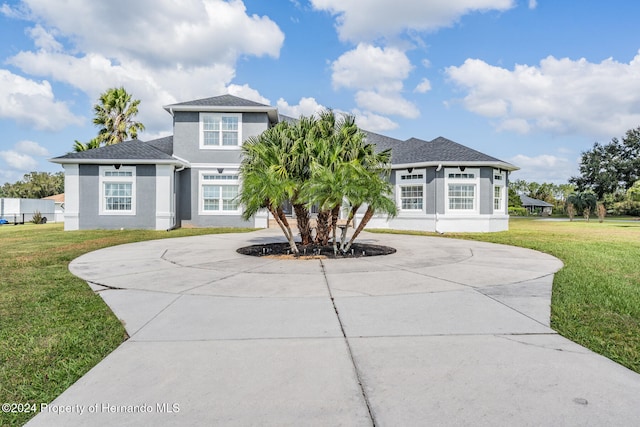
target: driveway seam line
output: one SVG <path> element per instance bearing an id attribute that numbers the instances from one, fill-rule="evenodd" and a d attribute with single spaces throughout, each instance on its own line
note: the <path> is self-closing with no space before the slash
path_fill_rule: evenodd
<path id="1" fill-rule="evenodd" d="M 320 260 L 319 260 L 325 282 L 333 308 L 337 318 L 348 352 L 356 377 L 358 384 L 366 406 L 373 427 L 377 426 L 370 402 L 365 390 L 360 371 L 358 368 L 348 337 L 346 335 L 343 323 L 336 305 L 328 280 L 324 264 L 321 258 Z"/>

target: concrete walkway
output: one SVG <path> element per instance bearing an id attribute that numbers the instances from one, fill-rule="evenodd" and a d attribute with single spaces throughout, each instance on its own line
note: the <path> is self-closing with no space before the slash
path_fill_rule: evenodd
<path id="1" fill-rule="evenodd" d="M 399 249 L 395 255 L 347 260 L 284 260 L 248 257 L 234 252 L 240 246 L 283 240 L 273 229 L 246 234 L 213 235 L 146 242 L 109 248 L 84 255 L 71 263 L 71 272 L 87 280 L 123 322 L 131 337 L 30 422 L 30 426 L 194 425 L 351 426 L 493 426 L 554 425 L 633 426 L 640 424 L 640 376 L 556 334 L 549 326 L 549 302 L 553 273 L 563 266 L 556 258 L 530 250 L 475 242 L 413 236 L 363 234 L 361 240 L 389 245 Z"/>

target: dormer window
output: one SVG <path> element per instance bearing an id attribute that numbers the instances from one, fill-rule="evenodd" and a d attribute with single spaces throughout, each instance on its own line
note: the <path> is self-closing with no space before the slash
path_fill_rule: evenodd
<path id="1" fill-rule="evenodd" d="M 241 119 L 242 115 L 237 113 L 200 113 L 200 148 L 207 149 L 238 149 L 242 140 L 241 135 Z"/>

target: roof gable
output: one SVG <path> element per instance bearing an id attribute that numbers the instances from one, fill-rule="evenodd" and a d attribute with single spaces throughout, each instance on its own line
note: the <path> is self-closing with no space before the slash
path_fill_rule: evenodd
<path id="1" fill-rule="evenodd" d="M 227 94 L 218 96 L 200 99 L 184 102 L 169 105 L 164 108 L 183 106 L 202 106 L 225 107 L 271 107 L 268 105 Z"/>

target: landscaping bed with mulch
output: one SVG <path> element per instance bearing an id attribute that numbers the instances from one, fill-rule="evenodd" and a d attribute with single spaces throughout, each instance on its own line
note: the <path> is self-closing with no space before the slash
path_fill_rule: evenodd
<path id="1" fill-rule="evenodd" d="M 333 246 L 309 245 L 304 246 L 300 244 L 297 245 L 300 253 L 297 256 L 291 253 L 291 248 L 289 243 L 271 243 L 249 246 L 237 249 L 238 253 L 245 255 L 263 257 L 294 258 L 336 258 L 340 259 L 349 258 L 356 258 L 387 255 L 395 253 L 397 249 L 386 246 L 358 243 L 354 243 L 348 253 L 343 254 L 339 251 L 335 255 Z"/>

